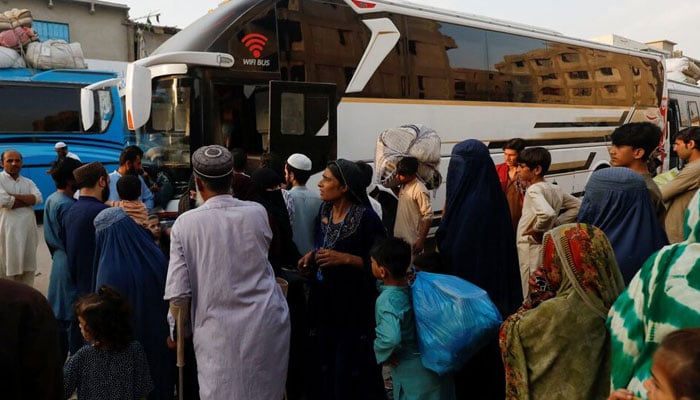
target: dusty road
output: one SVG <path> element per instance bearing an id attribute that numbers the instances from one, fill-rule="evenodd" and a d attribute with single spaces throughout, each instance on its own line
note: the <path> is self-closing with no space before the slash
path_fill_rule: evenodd
<path id="1" fill-rule="evenodd" d="M 43 229 L 43 225 L 38 225 L 38 229 L 39 237 L 37 251 L 37 268 L 34 287 L 46 296 L 48 291 L 48 287 L 51 268 L 51 258 L 46 244 L 44 240 Z"/>

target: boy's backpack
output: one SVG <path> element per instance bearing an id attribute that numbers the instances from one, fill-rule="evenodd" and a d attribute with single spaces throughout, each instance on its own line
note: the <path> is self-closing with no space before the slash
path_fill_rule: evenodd
<path id="1" fill-rule="evenodd" d="M 502 320 L 501 315 L 484 290 L 467 281 L 455 276 L 425 272 L 417 272 L 412 288 L 412 293 L 419 347 L 422 363 L 427 368 L 441 375 L 456 371 L 491 339 L 496 339 Z"/>

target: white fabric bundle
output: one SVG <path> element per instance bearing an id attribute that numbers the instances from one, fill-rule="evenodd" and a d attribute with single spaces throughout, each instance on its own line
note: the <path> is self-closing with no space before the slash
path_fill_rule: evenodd
<path id="1" fill-rule="evenodd" d="M 420 180 L 424 182 L 429 191 L 440 186 L 442 179 L 441 173 L 437 170 L 440 160 L 441 140 L 437 133 L 432 129 L 423 125 L 405 125 L 400 127 L 386 130 L 381 133 L 378 138 L 375 156 L 375 168 L 377 181 L 384 186 L 390 188 L 396 187 L 399 183 L 395 172 L 398 161 L 407 156 L 415 157 L 420 162 L 417 175 Z"/>
<path id="2" fill-rule="evenodd" d="M 681 58 L 674 58 L 666 59 L 665 62 L 667 72 L 681 72 L 686 75 L 696 80 L 700 78 L 700 68 L 693 62 L 687 58 L 683 57 Z"/>
<path id="3" fill-rule="evenodd" d="M 43 70 L 50 69 L 82 69 L 87 68 L 80 43 L 68 43 L 62 40 L 48 40 L 40 43 L 35 42 L 28 45 L 25 57 L 27 63 L 30 67 Z"/>
<path id="4" fill-rule="evenodd" d="M 0 13 L 0 31 L 3 31 L 13 29 L 17 27 L 31 27 L 33 22 L 32 14 L 29 10 L 25 9 L 20 9 L 14 8 L 11 10 Z"/>
<path id="5" fill-rule="evenodd" d="M 674 81 L 687 83 L 695 85 L 697 82 L 696 80 L 690 77 L 679 71 L 668 71 L 666 75 L 668 79 Z"/>
<path id="6" fill-rule="evenodd" d="M 17 51 L 6 47 L 0 47 L 0 68 L 25 68 L 26 66 L 25 61 Z"/>

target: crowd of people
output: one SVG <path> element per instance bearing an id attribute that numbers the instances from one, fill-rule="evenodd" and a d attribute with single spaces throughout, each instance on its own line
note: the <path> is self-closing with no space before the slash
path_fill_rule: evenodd
<path id="1" fill-rule="evenodd" d="M 45 200 L 44 235 L 53 260 L 47 299 L 31 287 L 36 267 L 37 229 L 32 207 L 44 200 L 32 181 L 21 175 L 22 155 L 11 149 L 1 153 L 0 196 L 0 365 L 9 399 L 112 399 L 132 398 L 173 399 L 175 392 L 191 399 L 331 400 L 414 399 L 700 399 L 700 280 L 695 266 L 700 263 L 700 161 L 700 127 L 687 128 L 675 138 L 674 149 L 687 163 L 674 179 L 659 189 L 648 166 L 662 132 L 652 123 L 629 123 L 612 132 L 611 166 L 592 173 L 582 201 L 546 179 L 553 161 L 549 151 L 516 138 L 504 143 L 504 163 L 495 166 L 488 149 L 480 140 L 466 140 L 454 146 L 448 167 L 445 202 L 434 245 L 428 237 L 433 218 L 431 195 L 417 175 L 419 160 L 404 156 L 395 167 L 397 187 L 385 190 L 374 187 L 370 165 L 341 159 L 319 166 L 298 152 L 283 161 L 270 154 L 249 174 L 245 151 L 215 145 L 201 147 L 192 154 L 193 175 L 172 228 L 162 229 L 157 216 L 149 216 L 154 194 L 139 174 L 143 153 L 136 145 L 125 148 L 118 169 L 109 174 L 99 162 L 82 164 L 61 142 L 55 147 L 59 157 L 49 171 L 58 189 Z M 412 264 L 422 270 L 459 276 L 485 290 L 504 319 L 502 326 L 457 372 L 441 376 L 421 365 L 409 279 Z M 311 174 L 322 170 L 317 193 L 306 186 Z"/>

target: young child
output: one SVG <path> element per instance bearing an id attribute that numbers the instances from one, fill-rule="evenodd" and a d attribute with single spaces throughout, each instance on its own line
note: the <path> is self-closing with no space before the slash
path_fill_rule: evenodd
<path id="1" fill-rule="evenodd" d="M 574 222 L 582 201 L 571 195 L 563 192 L 560 188 L 545 181 L 544 177 L 547 173 L 551 163 L 551 155 L 547 149 L 540 147 L 525 148 L 518 156 L 518 173 L 520 180 L 528 186 L 524 200 L 522 214 L 518 225 L 516 237 L 523 295 L 526 298 L 529 291 L 529 276 L 537 267 L 543 234 L 554 227 L 566 223 Z"/>
<path id="2" fill-rule="evenodd" d="M 423 367 L 418 349 L 417 336 L 410 291 L 406 282 L 406 271 L 411 261 L 411 246 L 403 240 L 398 238 L 390 238 L 375 246 L 370 253 L 373 275 L 382 281 L 381 293 L 376 302 L 375 313 L 377 326 L 374 347 L 376 358 L 379 363 L 386 363 L 392 366 L 393 393 L 396 400 L 418 399 L 431 400 L 446 400 L 455 399 L 454 386 L 451 375 L 441 376 Z"/>
<path id="3" fill-rule="evenodd" d="M 145 227 L 149 230 L 156 244 L 161 250 L 167 259 L 169 259 L 169 228 L 163 229 L 162 230 L 160 220 L 157 214 L 149 214 Z"/>
<path id="4" fill-rule="evenodd" d="M 395 237 L 399 237 L 407 241 L 412 247 L 412 254 L 419 254 L 423 251 L 426 237 L 429 231 L 433 215 L 429 192 L 426 187 L 417 177 L 419 162 L 415 157 L 404 157 L 397 163 L 396 171 L 400 187 L 397 194 L 398 202 L 395 224 L 393 231 Z"/>
<path id="5" fill-rule="evenodd" d="M 132 339 L 131 314 L 130 306 L 117 291 L 103 284 L 97 292 L 88 294 L 79 299 L 75 306 L 81 332 L 85 340 L 92 343 L 81 348 L 64 365 L 64 395 L 67 400 L 77 388 L 79 400 L 116 398 L 123 399 L 141 399 L 154 389 L 145 354 L 140 344 Z"/>
<path id="6" fill-rule="evenodd" d="M 647 400 L 700 400 L 700 328 L 686 328 L 677 330 L 667 335 L 662 341 L 659 347 L 654 354 L 651 370 L 651 377 L 644 382 L 644 387 L 647 391 Z M 628 400 L 637 399 L 632 392 L 626 389 L 619 389 L 611 393 L 608 400 Z"/>
<path id="7" fill-rule="evenodd" d="M 106 203 L 112 207 L 122 207 L 128 215 L 140 226 L 146 227 L 148 218 L 148 212 L 145 203 L 139 200 L 141 193 L 141 183 L 136 175 L 124 175 L 118 180 L 116 186 L 121 201 L 107 201 Z"/>

